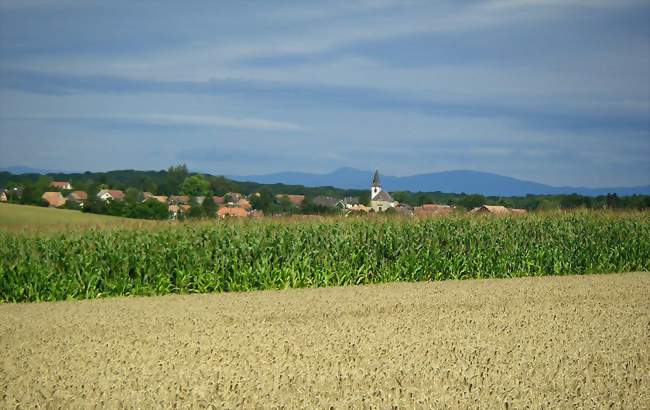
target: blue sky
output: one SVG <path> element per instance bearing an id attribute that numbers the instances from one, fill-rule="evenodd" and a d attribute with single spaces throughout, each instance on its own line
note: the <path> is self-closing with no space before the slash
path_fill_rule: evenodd
<path id="1" fill-rule="evenodd" d="M 327 172 L 342 166 L 382 170 L 383 174 L 400 175 L 459 169 L 486 171 L 555 185 L 622 186 L 650 184 L 650 2 L 601 0 L 404 1 L 261 2 L 96 2 L 85 0 L 0 0 L 0 166 L 26 165 L 38 168 L 68 170 L 157 169 L 184 162 L 192 169 L 218 174 L 255 174 L 282 171 Z"/>

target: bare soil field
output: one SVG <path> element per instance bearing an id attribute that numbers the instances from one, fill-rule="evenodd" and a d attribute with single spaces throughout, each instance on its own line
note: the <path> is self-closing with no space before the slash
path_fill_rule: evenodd
<path id="1" fill-rule="evenodd" d="M 331 408 L 397 407 L 402 408 L 650 408 L 650 272 L 602 275 L 388 284 L 352 287 L 135 298 L 119 298 L 65 302 L 0 305 L 0 408 L 154 407 Z"/>

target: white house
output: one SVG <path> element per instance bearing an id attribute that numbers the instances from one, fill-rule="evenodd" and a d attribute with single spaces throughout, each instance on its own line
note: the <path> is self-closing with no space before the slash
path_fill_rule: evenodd
<path id="1" fill-rule="evenodd" d="M 68 181 L 52 181 L 50 185 L 52 187 L 56 189 L 69 190 L 73 189 L 71 183 Z"/>
<path id="2" fill-rule="evenodd" d="M 97 197 L 100 199 L 104 201 L 121 200 L 123 199 L 124 195 L 123 191 L 119 190 L 102 189 L 97 193 Z"/>

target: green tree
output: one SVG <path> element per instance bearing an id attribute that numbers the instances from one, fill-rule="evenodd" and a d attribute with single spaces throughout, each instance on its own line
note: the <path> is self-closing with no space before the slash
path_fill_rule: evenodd
<path id="1" fill-rule="evenodd" d="M 277 211 L 283 213 L 293 213 L 297 210 L 293 204 L 287 195 L 282 195 L 277 201 Z"/>
<path id="2" fill-rule="evenodd" d="M 206 197 L 201 205 L 202 211 L 203 211 L 203 215 L 208 218 L 216 218 L 217 207 L 211 196 L 207 196 L 209 197 Z"/>
<path id="3" fill-rule="evenodd" d="M 139 185 L 142 190 L 142 191 L 151 193 L 155 195 L 157 193 L 158 189 L 157 185 L 156 184 L 152 179 L 151 177 L 147 175 L 142 177 Z"/>
<path id="4" fill-rule="evenodd" d="M 127 204 L 132 205 L 143 201 L 144 198 L 142 193 L 139 189 L 132 187 L 130 187 L 125 191 L 124 200 Z"/>
<path id="5" fill-rule="evenodd" d="M 82 210 L 82 207 L 76 201 L 68 200 L 67 200 L 63 206 L 65 209 L 76 210 Z"/>
<path id="6" fill-rule="evenodd" d="M 370 191 L 366 190 L 364 191 L 359 196 L 359 203 L 365 206 L 369 206 L 370 204 Z"/>
<path id="7" fill-rule="evenodd" d="M 167 173 L 167 177 L 164 185 L 165 191 L 168 195 L 177 194 L 180 190 L 182 185 L 185 180 L 189 175 L 189 173 L 186 164 L 181 164 L 183 165 L 172 166 L 168 169 Z"/>
<path id="8" fill-rule="evenodd" d="M 470 210 L 476 207 L 479 207 L 487 203 L 486 198 L 482 195 L 476 194 L 471 195 L 466 195 L 457 201 L 456 204 Z"/>
<path id="9" fill-rule="evenodd" d="M 270 207 L 274 204 L 275 200 L 274 196 L 271 193 L 268 189 L 263 189 L 259 191 L 259 195 L 251 195 L 250 202 L 253 209 L 260 210 L 266 213 L 270 211 Z"/>
<path id="10" fill-rule="evenodd" d="M 210 188 L 209 182 L 201 175 L 194 175 L 186 178 L 182 184 L 181 189 L 182 193 L 187 195 L 194 196 L 202 196 L 207 195 Z"/>
<path id="11" fill-rule="evenodd" d="M 166 219 L 169 217 L 167 205 L 160 202 L 154 199 L 150 199 L 144 202 L 136 203 L 127 207 L 125 216 L 132 218 L 161 220 Z"/>
<path id="12" fill-rule="evenodd" d="M 211 191 L 218 195 L 223 195 L 227 192 L 240 192 L 241 190 L 240 186 L 236 182 L 229 180 L 222 176 L 209 176 L 208 179 L 210 186 Z"/>
<path id="13" fill-rule="evenodd" d="M 84 212 L 100 214 L 107 214 L 107 203 L 98 198 L 94 195 L 89 194 L 87 199 L 84 204 L 82 211 Z"/>
<path id="14" fill-rule="evenodd" d="M 40 197 L 44 192 L 49 191 L 54 191 L 55 189 L 50 187 L 51 184 L 53 180 L 51 177 L 44 175 L 40 175 L 34 185 L 34 189 L 37 195 Z"/>

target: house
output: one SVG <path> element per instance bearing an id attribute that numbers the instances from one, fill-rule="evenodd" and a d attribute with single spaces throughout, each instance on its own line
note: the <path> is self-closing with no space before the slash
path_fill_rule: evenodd
<path id="1" fill-rule="evenodd" d="M 485 214 L 502 215 L 506 215 L 510 214 L 510 210 L 504 206 L 483 205 L 483 206 L 472 209 L 469 213 L 476 214 Z"/>
<path id="2" fill-rule="evenodd" d="M 164 195 L 159 195 L 157 196 L 152 196 L 151 198 L 156 200 L 162 203 L 168 204 L 168 197 Z"/>
<path id="3" fill-rule="evenodd" d="M 361 204 L 356 204 L 347 209 L 351 212 L 368 212 L 372 209 L 369 207 L 367 207 Z"/>
<path id="4" fill-rule="evenodd" d="M 154 195 L 151 193 L 146 191 L 142 193 L 142 202 L 146 202 L 149 199 L 154 198 Z"/>
<path id="5" fill-rule="evenodd" d="M 51 207 L 58 207 L 63 206 L 66 202 L 66 200 L 60 192 L 56 191 L 54 192 L 46 192 L 42 195 L 42 199 L 48 202 L 50 208 Z"/>
<path id="6" fill-rule="evenodd" d="M 239 193 L 231 192 L 227 192 L 224 197 L 224 201 L 228 203 L 229 205 L 233 205 L 243 198 L 243 195 Z"/>
<path id="7" fill-rule="evenodd" d="M 344 209 L 349 209 L 355 205 L 361 204 L 360 203 L 359 197 L 344 197 L 343 199 L 337 202 L 337 206 L 338 206 Z"/>
<path id="8" fill-rule="evenodd" d="M 312 200 L 313 204 L 318 206 L 332 208 L 336 207 L 339 201 L 338 199 L 333 197 L 327 196 L 317 196 Z"/>
<path id="9" fill-rule="evenodd" d="M 248 212 L 248 216 L 251 217 L 263 217 L 264 215 L 263 211 L 261 210 L 251 210 Z"/>
<path id="10" fill-rule="evenodd" d="M 6 201 L 14 200 L 18 200 L 22 197 L 23 189 L 22 187 L 14 187 L 10 189 L 8 189 L 0 190 L 0 197 L 2 197 L 2 190 L 6 197 Z"/>
<path id="11" fill-rule="evenodd" d="M 78 204 L 82 207 L 83 207 L 84 203 L 87 199 L 87 193 L 83 191 L 74 191 L 70 193 L 69 193 L 67 197 L 68 202 L 69 201 L 75 202 Z"/>
<path id="12" fill-rule="evenodd" d="M 182 204 L 178 205 L 174 204 L 173 204 L 168 205 L 169 218 L 173 220 L 177 220 L 179 216 L 187 214 L 191 208 L 191 206 L 186 204 Z"/>
<path id="13" fill-rule="evenodd" d="M 204 196 L 197 196 L 193 198 L 198 205 L 202 205 L 206 197 Z"/>
<path id="14" fill-rule="evenodd" d="M 287 195 L 287 196 L 293 205 L 298 206 L 300 206 L 306 197 L 303 195 Z"/>
<path id="15" fill-rule="evenodd" d="M 97 197 L 102 200 L 105 201 L 121 200 L 125 197 L 123 191 L 119 190 L 107 189 L 102 189 L 97 193 Z"/>
<path id="16" fill-rule="evenodd" d="M 178 205 L 169 205 L 168 208 L 169 215 L 170 219 L 174 219 L 174 220 L 178 218 L 178 215 L 180 211 L 180 209 Z"/>
<path id="17" fill-rule="evenodd" d="M 244 209 L 248 211 L 249 210 L 253 207 L 252 206 L 248 200 L 243 198 L 237 202 L 237 206 Z"/>
<path id="18" fill-rule="evenodd" d="M 6 190 L 4 189 L 0 189 L 0 202 L 7 202 L 8 200 L 8 195 Z"/>
<path id="19" fill-rule="evenodd" d="M 50 183 L 50 187 L 57 189 L 65 190 L 69 190 L 73 189 L 71 183 L 68 181 L 53 181 Z"/>
<path id="20" fill-rule="evenodd" d="M 220 207 L 218 211 L 217 212 L 218 217 L 222 218 L 231 217 L 246 217 L 248 216 L 248 212 L 244 209 L 239 207 Z"/>
<path id="21" fill-rule="evenodd" d="M 212 199 L 214 201 L 215 205 L 220 206 L 224 205 L 224 196 L 213 196 Z"/>
<path id="22" fill-rule="evenodd" d="M 285 196 L 294 206 L 300 206 L 304 200 L 305 196 L 303 195 L 294 195 L 278 194 L 274 197 L 278 200 L 282 200 Z"/>
<path id="23" fill-rule="evenodd" d="M 171 195 L 169 198 L 169 203 L 178 205 L 183 204 L 188 204 L 191 198 L 187 195 Z"/>
<path id="24" fill-rule="evenodd" d="M 404 216 L 408 216 L 410 217 L 414 215 L 414 208 L 411 206 L 407 204 L 397 204 L 395 208 L 394 208 L 399 215 Z"/>
<path id="25" fill-rule="evenodd" d="M 416 216 L 442 215 L 451 213 L 453 209 L 449 205 L 429 204 L 425 204 L 419 207 L 415 207 L 413 211 Z"/>
<path id="26" fill-rule="evenodd" d="M 376 212 L 384 212 L 390 208 L 394 208 L 398 203 L 392 197 L 389 193 L 383 190 L 381 184 L 378 170 L 376 170 L 374 175 L 372 184 L 371 188 L 371 192 L 370 207 Z"/>

